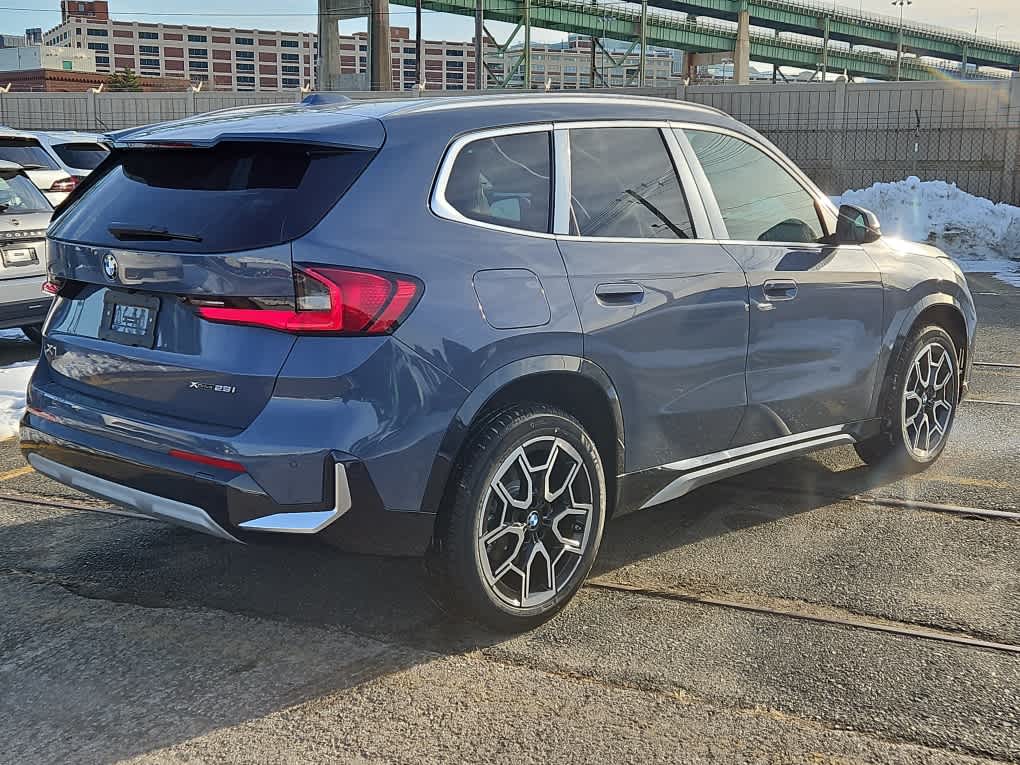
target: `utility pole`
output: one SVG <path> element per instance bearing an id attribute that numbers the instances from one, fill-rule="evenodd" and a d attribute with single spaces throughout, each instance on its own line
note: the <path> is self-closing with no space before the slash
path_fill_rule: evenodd
<path id="1" fill-rule="evenodd" d="M 531 32 L 530 9 L 530 0 L 523 0 L 524 26 L 524 49 L 523 53 L 524 79 L 523 85 L 526 90 L 530 90 L 532 86 L 531 55 Z"/>
<path id="2" fill-rule="evenodd" d="M 422 55 L 422 41 L 423 37 L 422 30 L 422 0 L 416 0 L 415 7 L 416 29 L 415 55 L 416 69 L 416 85 L 420 90 L 424 90 L 425 84 L 425 79 Z"/>
<path id="3" fill-rule="evenodd" d="M 484 89 L 486 84 L 486 79 L 484 67 L 483 39 L 484 33 L 484 15 L 483 0 L 477 0 L 475 15 L 475 79 L 476 89 Z M 421 0 L 415 0 L 420 4 Z"/>
<path id="4" fill-rule="evenodd" d="M 646 87 L 646 62 L 647 26 L 648 0 L 642 0 L 640 39 L 639 78 L 639 83 L 640 87 Z"/>
<path id="5" fill-rule="evenodd" d="M 908 5 L 912 5 L 912 0 L 893 0 L 892 5 L 899 6 L 900 11 L 899 16 L 899 28 L 896 63 L 896 81 L 900 81 L 901 74 L 903 51 L 904 23 L 904 7 Z"/>

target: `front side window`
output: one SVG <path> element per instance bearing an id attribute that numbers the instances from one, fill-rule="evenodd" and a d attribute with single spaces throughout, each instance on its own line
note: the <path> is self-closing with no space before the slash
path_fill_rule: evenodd
<path id="1" fill-rule="evenodd" d="M 659 129 L 650 127 L 630 128 L 587 128 L 570 130 L 571 176 L 571 199 L 570 233 L 579 236 L 657 239 L 674 239 L 693 238 L 694 232 L 686 199 Z"/>
<path id="2" fill-rule="evenodd" d="M 684 130 L 686 135 L 710 183 L 731 240 L 806 243 L 817 243 L 825 234 L 813 196 L 779 164 L 760 149 L 745 141 L 729 135 L 699 130 Z"/>
<path id="3" fill-rule="evenodd" d="M 551 167 L 551 137 L 548 131 L 495 136 L 476 140 L 466 145 L 457 156 L 446 185 L 445 200 L 461 214 L 472 220 L 536 232 L 550 231 Z"/>

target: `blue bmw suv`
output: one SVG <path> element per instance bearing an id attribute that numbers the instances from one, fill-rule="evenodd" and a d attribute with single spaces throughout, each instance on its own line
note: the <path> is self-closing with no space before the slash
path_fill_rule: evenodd
<path id="1" fill-rule="evenodd" d="M 848 205 L 837 210 L 797 167 L 760 135 L 719 111 L 683 102 L 620 96 L 534 95 L 250 107 L 125 131 L 108 159 L 77 188 L 50 227 L 50 290 L 55 294 L 21 429 L 21 448 L 36 471 L 142 516 L 167 520 L 235 542 L 279 534 L 307 534 L 356 550 L 423 555 L 435 595 L 451 611 L 499 629 L 528 629 L 553 615 L 574 595 L 591 567 L 610 516 L 667 502 L 705 483 L 832 445 L 852 443 L 863 460 L 907 470 L 924 468 L 942 452 L 966 383 L 977 318 L 965 281 L 955 263 L 933 247 L 884 239 L 874 214 Z"/>

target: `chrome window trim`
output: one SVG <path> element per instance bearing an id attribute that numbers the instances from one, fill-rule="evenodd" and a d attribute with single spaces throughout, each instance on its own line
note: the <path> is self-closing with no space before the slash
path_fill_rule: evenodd
<path id="1" fill-rule="evenodd" d="M 815 202 L 828 210 L 834 217 L 838 217 L 838 210 L 830 199 L 790 160 L 771 144 L 731 129 L 719 126 L 684 121 L 670 123 L 674 130 L 693 130 L 727 135 L 743 142 L 761 151 L 778 164 Z M 695 166 L 699 179 L 705 183 L 705 189 L 711 201 L 706 203 L 713 213 L 718 212 L 718 224 L 723 227 L 717 234 L 722 235 L 720 242 L 734 244 L 751 244 L 759 246 L 814 247 L 837 246 L 808 242 L 764 242 L 757 240 L 742 240 L 730 239 L 716 199 L 715 194 L 689 141 L 685 138 L 681 143 L 689 163 Z"/>
<path id="2" fill-rule="evenodd" d="M 488 138 L 512 135 L 545 132 L 550 133 L 550 142 L 553 138 L 553 123 L 546 122 L 487 129 L 465 133 L 455 138 L 447 148 L 439 168 L 430 201 L 430 208 L 433 213 L 443 219 L 485 229 L 520 235 L 549 239 L 555 239 L 554 234 L 500 225 L 476 220 L 464 215 L 448 202 L 445 195 L 450 176 L 459 154 L 467 144 Z M 555 222 L 555 207 L 557 163 L 554 147 L 550 144 L 550 168 L 553 184 L 550 202 Z"/>
<path id="3" fill-rule="evenodd" d="M 600 237 L 569 234 L 569 220 L 572 192 L 570 185 L 571 157 L 569 146 L 569 130 L 580 129 L 648 128 L 658 130 L 684 195 L 695 235 L 703 231 L 712 232 L 703 201 L 703 196 L 690 169 L 690 164 L 677 145 L 668 120 L 645 120 L 622 119 L 614 120 L 557 121 L 553 123 L 557 142 L 556 163 L 556 176 L 558 184 L 561 176 L 566 177 L 566 195 L 556 194 L 554 217 L 554 235 L 558 240 L 576 242 L 635 243 L 644 244 L 654 242 L 671 245 L 684 244 L 707 244 L 715 240 L 695 238 L 683 239 L 679 238 L 671 239 L 628 237 Z M 559 150 L 560 143 L 566 145 L 562 155 Z M 565 160 L 565 167 L 561 162 L 561 155 Z M 562 211 L 560 205 L 566 205 Z"/>

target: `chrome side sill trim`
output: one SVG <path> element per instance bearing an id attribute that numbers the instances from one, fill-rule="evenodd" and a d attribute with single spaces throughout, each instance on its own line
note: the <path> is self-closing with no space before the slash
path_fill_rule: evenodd
<path id="1" fill-rule="evenodd" d="M 279 513 L 254 519 L 240 523 L 239 527 L 248 530 L 283 533 L 316 534 L 351 509 L 352 503 L 349 486 L 344 465 L 340 463 L 335 463 L 335 496 L 334 509 L 328 510 L 307 512 Z"/>
<path id="2" fill-rule="evenodd" d="M 678 477 L 654 495 L 639 508 L 643 509 L 673 500 L 703 485 L 799 455 L 841 444 L 852 444 L 857 440 L 849 432 L 836 434 L 799 441 L 745 456 L 693 470 Z"/>
<path id="3" fill-rule="evenodd" d="M 661 468 L 672 470 L 685 471 L 715 463 L 733 460 L 744 456 L 761 452 L 765 452 L 794 443 L 798 443 L 812 440 L 826 436 L 842 433 L 845 429 L 846 425 L 836 425 L 788 435 L 704 455 L 666 464 Z"/>
<path id="4" fill-rule="evenodd" d="M 145 518 L 165 521 L 234 542 L 241 542 L 220 526 L 202 509 L 196 506 L 154 495 L 101 478 L 56 462 L 33 452 L 26 459 L 39 472 L 59 482 L 111 502 L 132 511 Z M 132 513 L 117 513 L 127 515 Z"/>

